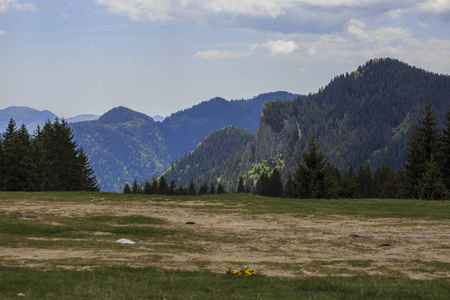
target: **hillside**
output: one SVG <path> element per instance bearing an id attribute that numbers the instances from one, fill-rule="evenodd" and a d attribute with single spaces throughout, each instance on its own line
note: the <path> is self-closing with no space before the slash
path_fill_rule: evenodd
<path id="1" fill-rule="evenodd" d="M 100 186 L 103 191 L 122 191 L 124 184 L 135 179 L 142 181 L 158 175 L 168 168 L 175 160 L 192 151 L 210 132 L 230 125 L 243 127 L 252 132 L 256 132 L 263 105 L 266 100 L 285 99 L 292 99 L 296 95 L 284 92 L 275 92 L 261 95 L 248 100 L 239 100 L 229 101 L 219 98 L 212 99 L 201 103 L 191 108 L 175 113 L 168 117 L 162 122 L 156 122 L 147 115 L 122 107 L 115 108 L 106 113 L 97 120 L 71 124 L 77 141 L 89 156 Z"/>
<path id="2" fill-rule="evenodd" d="M 241 157 L 246 145 L 254 139 L 255 134 L 250 133 L 247 129 L 231 126 L 211 132 L 194 150 L 178 160 L 163 174 L 168 182 L 174 180 L 177 185 L 187 186 L 192 178 L 197 188 L 206 182 L 213 183 L 217 186 L 220 181 L 220 177 L 234 178 L 239 176 L 240 172 L 239 164 Z M 224 186 L 229 189 L 234 186 Z"/>
<path id="3" fill-rule="evenodd" d="M 336 77 L 317 94 L 299 97 L 289 102 L 278 101 L 265 104 L 260 126 L 260 133 L 256 138 L 254 148 L 255 160 L 250 163 L 259 163 L 262 158 L 282 153 L 290 166 L 293 159 L 299 159 L 309 136 L 314 134 L 330 162 L 342 169 L 352 165 L 354 169 L 367 162 L 373 167 L 388 164 L 395 169 L 401 168 L 404 158 L 404 151 L 412 123 L 420 116 L 420 112 L 428 98 L 433 103 L 437 117 L 442 121 L 449 107 L 450 101 L 450 76 L 434 74 L 408 65 L 397 60 L 390 59 L 370 60 L 354 72 Z M 276 136 L 286 130 L 285 137 L 289 132 L 289 137 L 284 141 L 283 150 L 275 152 L 257 141 Z"/>
<path id="4" fill-rule="evenodd" d="M 286 179 L 288 171 L 293 171 L 305 148 L 308 139 L 312 134 L 316 136 L 322 150 L 327 156 L 330 162 L 342 170 L 350 166 L 356 169 L 366 162 L 373 168 L 386 164 L 396 169 L 400 168 L 404 160 L 404 152 L 412 124 L 421 115 L 420 111 L 428 98 L 433 102 L 437 117 L 442 121 L 449 107 L 450 101 L 450 76 L 431 73 L 392 59 L 370 60 L 351 74 L 343 74 L 334 78 L 328 85 L 315 94 L 297 97 L 289 102 L 279 100 L 265 103 L 257 134 L 254 141 L 247 144 L 243 154 L 239 154 L 235 159 L 240 167 L 240 174 L 236 175 L 222 166 L 214 166 L 208 173 L 214 169 L 218 178 L 225 183 L 235 183 L 239 175 L 256 178 L 255 174 L 273 169 L 276 165 L 282 170 Z"/>

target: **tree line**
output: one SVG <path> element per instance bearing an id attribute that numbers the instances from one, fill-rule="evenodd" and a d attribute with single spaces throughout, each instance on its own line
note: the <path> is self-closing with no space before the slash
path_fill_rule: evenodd
<path id="1" fill-rule="evenodd" d="M 278 170 L 274 169 L 271 174 L 262 173 L 256 185 L 256 193 L 265 196 L 283 196 L 293 198 L 411 198 L 431 200 L 444 200 L 450 198 L 450 109 L 446 115 L 446 121 L 442 130 L 439 129 L 439 122 L 434 113 L 432 103 L 428 100 L 425 106 L 421 111 L 423 116 L 414 124 L 407 145 L 403 167 L 396 172 L 387 165 L 377 167 L 373 173 L 369 165 L 360 166 L 357 172 L 350 166 L 342 172 L 336 167 L 329 163 L 324 153 L 318 150 L 319 146 L 313 135 L 308 142 L 308 151 L 302 152 L 302 162 L 297 164 L 294 172 L 289 177 L 280 191 L 280 178 Z"/>
<path id="2" fill-rule="evenodd" d="M 99 191 L 98 183 L 88 158 L 82 148 L 77 146 L 71 129 L 66 121 L 57 119 L 53 122 L 47 121 L 43 128 L 38 127 L 31 136 L 24 124 L 18 129 L 14 119 L 10 119 L 7 128 L 0 136 L 0 191 Z"/>
<path id="3" fill-rule="evenodd" d="M 189 184 L 186 188 L 182 185 L 176 186 L 174 180 L 171 180 L 170 186 L 167 182 L 164 176 L 160 176 L 159 181 L 155 178 L 150 181 L 146 180 L 143 184 L 139 184 L 136 179 L 131 187 L 127 182 L 125 186 L 123 192 L 126 194 L 148 194 L 171 195 L 195 195 L 218 194 L 222 194 L 226 193 L 224 186 L 220 182 L 217 187 L 217 189 L 214 183 L 209 184 L 205 183 L 198 188 L 198 191 L 195 185 L 193 180 L 191 179 Z"/>

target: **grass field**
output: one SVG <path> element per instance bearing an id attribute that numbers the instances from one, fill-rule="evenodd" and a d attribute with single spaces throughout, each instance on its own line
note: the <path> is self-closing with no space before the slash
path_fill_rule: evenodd
<path id="1" fill-rule="evenodd" d="M 360 199 L 322 200 L 274 199 L 248 195 L 227 195 L 186 197 L 170 197 L 100 193 L 0 193 L 0 299 L 14 299 L 20 297 L 38 299 L 289 299 L 447 299 L 450 288 L 450 202 Z M 257 276 L 232 276 L 226 272 L 246 267 L 257 269 Z M 131 239 L 135 244 L 120 244 L 115 241 L 121 238 Z"/>

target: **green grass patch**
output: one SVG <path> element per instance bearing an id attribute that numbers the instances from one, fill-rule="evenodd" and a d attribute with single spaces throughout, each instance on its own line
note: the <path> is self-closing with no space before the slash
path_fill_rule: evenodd
<path id="1" fill-rule="evenodd" d="M 446 299 L 450 288 L 449 280 L 413 280 L 402 278 L 359 276 L 350 278 L 334 277 L 313 277 L 294 279 L 258 276 L 234 276 L 226 274 L 216 274 L 203 271 L 197 272 L 164 270 L 153 268 L 110 267 L 84 271 L 66 270 L 43 271 L 34 269 L 15 267 L 0 267 L 0 299 L 16 299 L 18 293 L 23 293 L 27 299 L 185 299 L 376 299 Z"/>

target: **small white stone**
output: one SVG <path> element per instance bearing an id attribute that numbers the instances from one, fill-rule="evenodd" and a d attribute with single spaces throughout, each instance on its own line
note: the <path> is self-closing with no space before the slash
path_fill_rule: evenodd
<path id="1" fill-rule="evenodd" d="M 134 244 L 136 243 L 132 241 L 127 239 L 121 238 L 123 239 L 120 239 L 116 241 L 117 243 L 128 244 Z"/>

